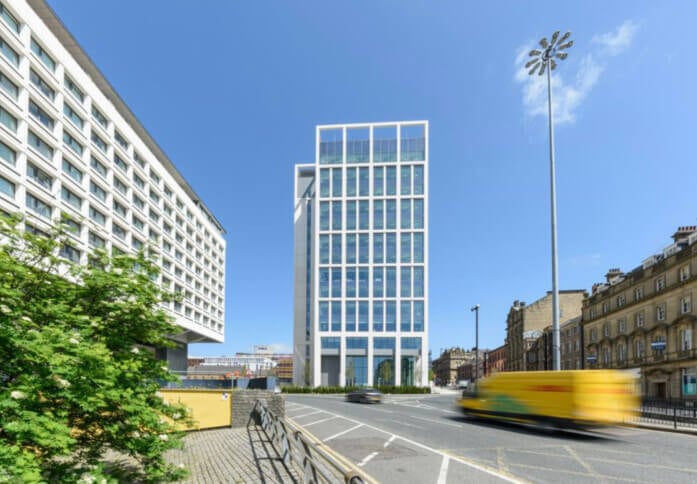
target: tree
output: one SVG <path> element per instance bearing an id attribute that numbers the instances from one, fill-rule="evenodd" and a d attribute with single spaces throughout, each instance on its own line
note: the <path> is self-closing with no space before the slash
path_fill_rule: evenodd
<path id="1" fill-rule="evenodd" d="M 378 365 L 378 371 L 379 383 L 384 385 L 388 385 L 392 384 L 394 374 L 391 360 L 385 360 Z"/>
<path id="2" fill-rule="evenodd" d="M 18 220 L 0 218 L 0 481 L 62 481 L 125 479 L 120 469 L 110 468 L 102 458 L 108 448 L 137 459 L 140 469 L 129 480 L 156 481 L 182 478 L 184 471 L 165 463 L 164 451 L 181 446 L 181 434 L 174 430 L 176 420 L 190 421 L 184 407 L 166 404 L 158 393 L 161 382 L 177 379 L 145 348 L 172 346 L 166 335 L 178 332 L 159 303 L 172 299 L 152 282 L 158 271 L 145 255 L 108 257 L 104 251 L 91 254 L 91 264 L 80 266 L 57 256 L 69 237 L 60 227 L 46 237 L 18 232 Z"/>

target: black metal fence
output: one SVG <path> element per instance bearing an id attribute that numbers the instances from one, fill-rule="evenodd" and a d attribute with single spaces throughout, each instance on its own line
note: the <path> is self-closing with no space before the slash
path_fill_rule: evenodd
<path id="1" fill-rule="evenodd" d="M 693 400 L 675 399 L 643 399 L 642 402 L 641 412 L 638 421 L 640 422 L 661 425 L 667 425 L 673 428 L 689 428 L 697 430 L 697 401 Z"/>

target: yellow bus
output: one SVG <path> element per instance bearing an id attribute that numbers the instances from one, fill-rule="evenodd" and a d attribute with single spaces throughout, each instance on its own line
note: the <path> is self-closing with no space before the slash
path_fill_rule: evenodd
<path id="1" fill-rule="evenodd" d="M 479 381 L 471 392 L 465 391 L 458 403 L 465 414 L 483 418 L 563 428 L 583 428 L 621 424 L 633 418 L 640 407 L 640 402 L 631 376 L 619 371 L 609 370 L 571 370 L 563 371 L 502 372 Z"/>

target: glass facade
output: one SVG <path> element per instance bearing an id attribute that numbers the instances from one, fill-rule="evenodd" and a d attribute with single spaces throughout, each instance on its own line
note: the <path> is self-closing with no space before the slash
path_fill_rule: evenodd
<path id="1" fill-rule="evenodd" d="M 422 123 L 397 124 L 391 125 L 320 127 L 318 131 L 318 155 L 315 174 L 318 184 L 317 250 L 315 255 L 317 283 L 317 329 L 322 333 L 320 350 L 339 350 L 345 385 L 414 384 L 415 368 L 422 364 L 421 353 L 427 325 L 425 248 L 426 240 L 426 125 Z M 338 338 L 338 347 L 327 348 L 325 338 Z M 333 368 L 320 369 L 320 374 L 335 371 L 333 359 L 323 360 Z M 378 353 L 368 359 L 368 346 L 372 343 Z"/>

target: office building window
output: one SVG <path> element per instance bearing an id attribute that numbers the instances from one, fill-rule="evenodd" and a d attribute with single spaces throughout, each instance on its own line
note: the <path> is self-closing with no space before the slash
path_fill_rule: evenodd
<path id="1" fill-rule="evenodd" d="M 65 173 L 77 183 L 81 183 L 83 176 L 83 172 L 70 162 L 63 158 L 62 163 L 62 169 L 64 173 Z"/>
<path id="2" fill-rule="evenodd" d="M 331 301 L 331 331 L 341 331 L 342 317 L 342 305 L 341 301 Z"/>
<path id="3" fill-rule="evenodd" d="M 413 293 L 414 297 L 424 297 L 424 286 L 425 288 L 424 279 L 424 270 L 423 266 L 417 266 L 413 268 L 413 287 L 414 285 Z"/>
<path id="4" fill-rule="evenodd" d="M 114 200 L 113 203 L 113 209 L 116 214 L 124 218 L 124 220 L 127 216 L 127 208 L 122 204 L 116 200 Z"/>
<path id="5" fill-rule="evenodd" d="M 90 166 L 101 176 L 105 178 L 107 175 L 107 167 L 93 156 L 92 155 L 90 162 Z"/>
<path id="6" fill-rule="evenodd" d="M 83 147 L 75 138 L 65 131 L 63 133 L 63 140 L 66 145 L 74 152 L 79 155 L 82 155 L 83 151 Z"/>
<path id="7" fill-rule="evenodd" d="M 89 215 L 90 219 L 96 223 L 101 226 L 105 226 L 106 224 L 106 216 L 102 213 L 93 207 L 90 207 L 89 211 Z"/>
<path id="8" fill-rule="evenodd" d="M 422 341 L 420 337 L 401 337 L 401 350 L 420 350 L 422 347 Z"/>
<path id="9" fill-rule="evenodd" d="M 386 331 L 391 332 L 396 331 L 396 301 L 385 301 L 385 327 Z"/>
<path id="10" fill-rule="evenodd" d="M 127 185 L 123 181 L 116 177 L 114 177 L 113 180 L 113 185 L 116 190 L 120 193 L 125 196 L 127 195 L 128 189 Z"/>
<path id="11" fill-rule="evenodd" d="M 401 267 L 400 272 L 400 295 L 403 297 L 411 297 L 411 267 Z"/>
<path id="12" fill-rule="evenodd" d="M 638 327 L 643 327 L 644 323 L 644 314 L 642 310 L 641 312 L 637 312 L 635 315 L 635 326 Z"/>
<path id="13" fill-rule="evenodd" d="M 370 194 L 370 190 L 369 186 L 370 182 L 370 173 L 369 168 L 365 167 L 364 169 L 363 167 L 359 169 L 359 196 L 367 196 Z"/>
<path id="14" fill-rule="evenodd" d="M 659 321 L 664 321 L 666 317 L 666 311 L 665 304 L 661 304 L 656 307 L 656 320 Z"/>
<path id="15" fill-rule="evenodd" d="M 4 161 L 12 166 L 16 165 L 17 154 L 15 150 L 11 148 L 6 144 L 0 140 L 0 160 Z"/>
<path id="16" fill-rule="evenodd" d="M 114 137 L 114 138 L 117 143 L 123 150 L 128 151 L 129 144 L 128 143 L 126 139 L 117 131 L 116 130 Z"/>
<path id="17" fill-rule="evenodd" d="M 331 171 L 332 178 L 331 183 L 332 187 L 332 197 L 342 197 L 342 168 L 333 168 Z"/>
<path id="18" fill-rule="evenodd" d="M 105 202 L 107 197 L 107 191 L 92 181 L 90 183 L 90 192 L 103 202 Z"/>
<path id="19" fill-rule="evenodd" d="M 108 146 L 106 142 L 93 131 L 92 130 L 91 136 L 91 140 L 94 145 L 101 151 L 106 154 L 108 147 Z"/>
<path id="20" fill-rule="evenodd" d="M 70 105 L 64 102 L 63 110 L 64 114 L 71 122 L 73 124 L 80 129 L 83 129 L 84 121 Z"/>
<path id="21" fill-rule="evenodd" d="M 81 89 L 77 86 L 73 80 L 67 76 L 65 76 L 64 81 L 65 86 L 72 96 L 82 104 L 84 101 L 84 94 Z"/>
<path id="22" fill-rule="evenodd" d="M 332 230 L 341 230 L 342 226 L 342 202 L 338 201 L 334 201 L 332 204 Z"/>
<path id="23" fill-rule="evenodd" d="M 347 163 L 357 163 L 368 162 L 370 158 L 369 135 L 369 128 L 347 128 Z"/>
<path id="24" fill-rule="evenodd" d="M 345 287 L 346 297 L 356 297 L 356 270 L 355 266 L 350 268 L 346 268 L 345 279 Z"/>
<path id="25" fill-rule="evenodd" d="M 329 262 L 330 245 L 329 242 L 329 235 L 322 234 L 319 238 L 319 245 L 320 249 L 319 254 L 321 264 L 328 264 Z"/>
<path id="26" fill-rule="evenodd" d="M 392 162 L 397 161 L 397 133 L 396 126 L 391 126 L 389 127 L 374 127 L 373 134 L 373 162 Z"/>
<path id="27" fill-rule="evenodd" d="M 329 331 L 329 303 L 324 301 L 319 301 L 319 331 Z"/>
<path id="28" fill-rule="evenodd" d="M 384 193 L 384 167 L 375 167 L 373 174 L 373 194 L 377 196 L 382 196 Z"/>
<path id="29" fill-rule="evenodd" d="M 665 276 L 661 276 L 655 280 L 655 289 L 657 292 L 663 290 L 665 287 Z"/>
<path id="30" fill-rule="evenodd" d="M 370 202 L 367 200 L 360 200 L 359 203 L 359 230 L 368 230 L 370 227 Z"/>
<path id="31" fill-rule="evenodd" d="M 341 240 L 342 236 L 338 234 L 332 236 L 331 240 L 332 244 L 332 263 L 337 264 L 341 264 L 342 254 L 342 247 Z"/>
<path id="32" fill-rule="evenodd" d="M 414 301 L 413 304 L 414 317 L 413 320 L 413 330 L 418 332 L 420 331 L 424 331 L 425 312 L 424 307 L 424 301 Z"/>
<path id="33" fill-rule="evenodd" d="M 425 125 L 413 125 L 411 126 L 401 126 L 400 132 L 401 144 L 400 142 L 401 154 L 401 161 L 423 161 L 425 158 Z"/>
<path id="34" fill-rule="evenodd" d="M 400 186 L 401 184 L 400 193 L 402 195 L 411 195 L 411 166 L 404 166 L 400 168 L 401 175 Z"/>
<path id="35" fill-rule="evenodd" d="M 383 297 L 384 291 L 383 292 L 384 286 L 384 267 L 373 267 L 373 297 L 380 298 L 378 297 Z"/>
<path id="36" fill-rule="evenodd" d="M 26 206 L 31 210 L 37 214 L 45 218 L 50 219 L 52 215 L 52 210 L 51 206 L 27 192 L 26 197 Z"/>
<path id="37" fill-rule="evenodd" d="M 0 3 L 0 16 L 7 25 L 18 34 L 20 31 L 20 24 L 18 20 L 14 17 L 2 3 Z"/>
<path id="38" fill-rule="evenodd" d="M 680 282 L 686 281 L 690 276 L 690 268 L 689 264 L 681 267 L 680 266 L 679 273 L 679 278 Z"/>
<path id="39" fill-rule="evenodd" d="M 59 255 L 64 258 L 69 260 L 74 263 L 79 263 L 81 255 L 80 251 L 74 247 L 68 244 L 63 244 L 59 252 Z"/>
<path id="40" fill-rule="evenodd" d="M 113 159 L 114 165 L 122 171 L 122 172 L 127 173 L 128 169 L 128 165 L 127 164 L 118 154 L 114 153 Z"/>
<path id="41" fill-rule="evenodd" d="M 27 166 L 27 176 L 35 182 L 44 188 L 50 191 L 52 188 L 53 183 L 53 179 L 50 175 L 33 164 L 29 163 Z"/>
<path id="42" fill-rule="evenodd" d="M 98 109 L 93 105 L 92 104 L 91 111 L 92 117 L 96 120 L 98 124 L 102 126 L 105 129 L 109 128 L 108 127 L 108 122 L 107 118 L 103 115 L 99 109 Z"/>
<path id="43" fill-rule="evenodd" d="M 691 313 L 691 297 L 689 296 L 685 296 L 680 299 L 680 308 L 681 314 Z"/>
<path id="44" fill-rule="evenodd" d="M 396 182 L 397 176 L 396 171 L 396 167 L 392 166 L 385 168 L 386 172 L 386 189 L 385 191 L 386 195 L 391 196 L 396 195 Z"/>
<path id="45" fill-rule="evenodd" d="M 74 208 L 79 211 L 82 205 L 82 199 L 74 193 L 65 187 L 61 187 L 61 194 L 62 200 L 69 204 Z"/>
<path id="46" fill-rule="evenodd" d="M 42 46 L 38 44 L 33 37 L 31 40 L 31 50 L 41 61 L 51 72 L 54 72 L 56 64 L 52 57 L 50 56 Z"/>
<path id="47" fill-rule="evenodd" d="M 19 54 L 0 36 L 0 51 L 5 58 L 18 69 L 19 65 Z"/>
<path id="48" fill-rule="evenodd" d="M 320 230 L 329 230 L 330 222 L 329 202 L 320 202 Z"/>
<path id="49" fill-rule="evenodd" d="M 10 181 L 4 177 L 0 176 L 0 192 L 6 195 L 11 198 L 14 198 L 16 188 L 15 184 Z"/>
<path id="50" fill-rule="evenodd" d="M 19 92 L 19 87 L 0 71 L 0 88 L 4 91 L 14 99 L 17 100 Z"/>
<path id="51" fill-rule="evenodd" d="M 121 239 L 125 240 L 127 232 L 126 231 L 123 227 L 113 222 L 112 223 L 112 233 L 117 237 Z"/>
<path id="52" fill-rule="evenodd" d="M 341 269 L 339 268 L 331 268 L 331 298 L 339 298 L 343 295 L 341 290 L 342 286 Z"/>
<path id="53" fill-rule="evenodd" d="M 373 304 L 373 331 L 383 331 L 383 314 L 384 310 L 382 301 L 375 301 Z M 377 348 L 377 340 L 382 338 L 375 338 L 374 343 L 374 348 Z"/>
<path id="54" fill-rule="evenodd" d="M 697 393 L 697 370 L 694 366 L 690 368 L 681 368 L 682 392 L 683 396 L 695 396 Z"/>
<path id="55" fill-rule="evenodd" d="M 369 297 L 369 267 L 359 267 L 358 272 L 358 296 L 363 298 L 364 297 Z"/>
<path id="56" fill-rule="evenodd" d="M 369 263 L 369 251 L 370 245 L 369 240 L 369 234 L 359 234 L 358 238 L 359 248 L 359 260 L 358 258 L 359 263 Z"/>
<path id="57" fill-rule="evenodd" d="M 89 230 L 88 235 L 88 242 L 91 247 L 98 249 L 104 249 L 106 246 L 106 240 L 95 233 Z"/>
<path id="58" fill-rule="evenodd" d="M 380 233 L 376 233 L 373 237 L 373 263 L 384 263 L 384 234 Z"/>
<path id="59" fill-rule="evenodd" d="M 1 124 L 14 133 L 16 134 L 18 121 L 16 117 L 14 116 L 8 111 L 1 106 L 0 107 L 0 124 Z"/>
<path id="60" fill-rule="evenodd" d="M 339 128 L 340 129 L 324 129 L 320 131 L 319 160 L 320 164 L 337 164 L 343 162 L 343 130 Z"/>
<path id="61" fill-rule="evenodd" d="M 356 230 L 356 201 L 350 200 L 346 202 L 346 230 Z"/>
<path id="62" fill-rule="evenodd" d="M 413 167 L 413 171 L 414 195 L 424 195 L 424 165 L 417 165 Z"/>
<path id="63" fill-rule="evenodd" d="M 402 233 L 400 237 L 401 239 L 401 247 L 400 254 L 401 252 L 400 261 L 403 263 L 407 263 L 411 262 L 411 233 Z"/>
<path id="64" fill-rule="evenodd" d="M 30 80 L 35 87 L 45 96 L 52 101 L 54 100 L 55 96 L 55 92 L 45 80 L 37 73 L 32 69 L 30 71 Z"/>

